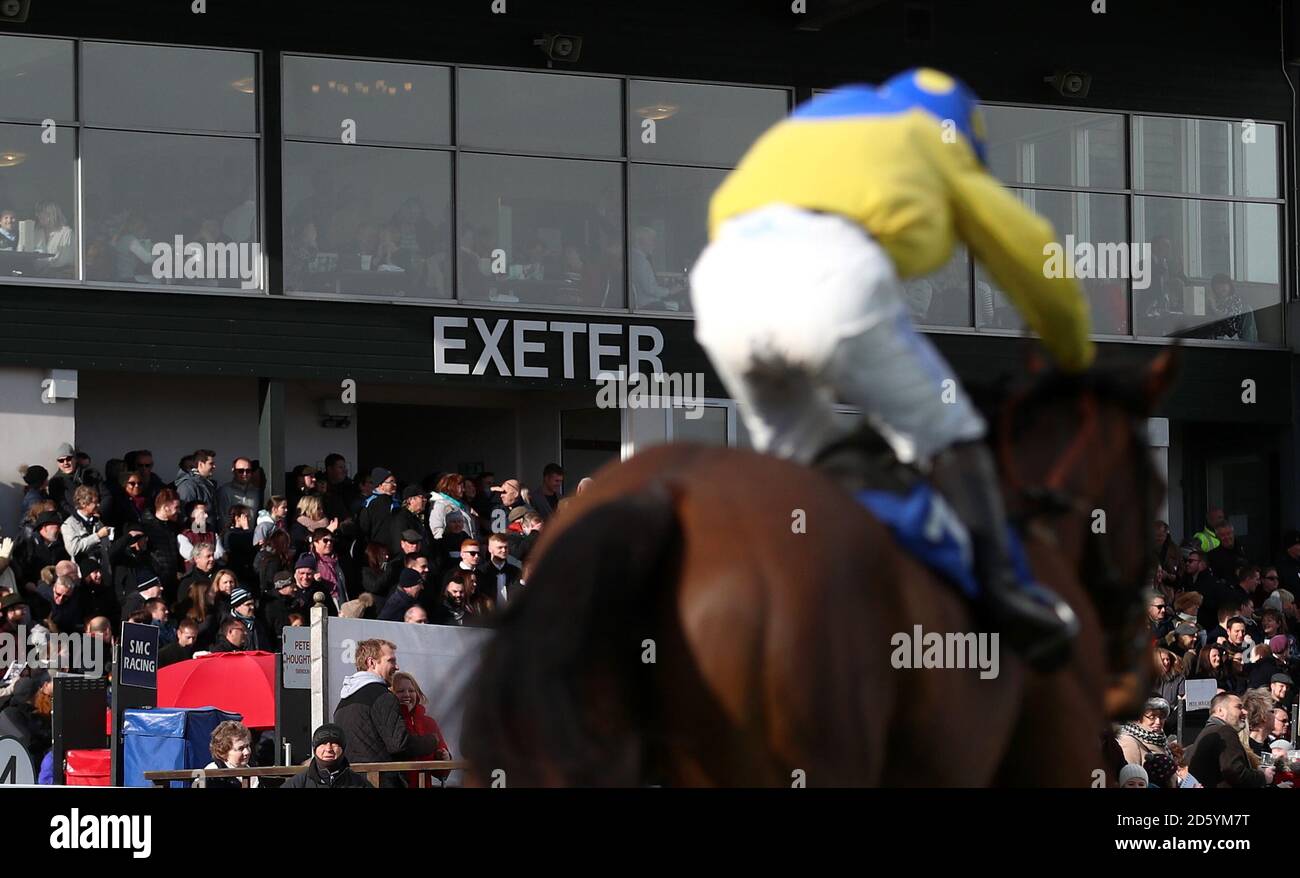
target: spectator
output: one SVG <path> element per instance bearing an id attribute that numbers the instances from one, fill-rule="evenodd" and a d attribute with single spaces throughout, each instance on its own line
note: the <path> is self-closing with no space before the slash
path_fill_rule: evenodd
<path id="1" fill-rule="evenodd" d="M 1185 676 L 1190 676 L 1196 667 L 1198 645 L 1200 633 L 1198 628 L 1193 624 L 1183 622 L 1179 624 L 1165 639 L 1165 648 L 1173 654 L 1179 671 Z"/>
<path id="2" fill-rule="evenodd" d="M 215 509 L 217 490 L 217 486 L 212 477 L 215 470 L 215 452 L 208 449 L 199 449 L 193 453 L 193 468 L 177 479 L 176 486 L 177 495 L 187 512 L 195 503 L 203 503 L 208 510 Z"/>
<path id="3" fill-rule="evenodd" d="M 1267 655 L 1262 659 L 1252 664 L 1249 669 L 1248 678 L 1250 688 L 1257 688 L 1269 685 L 1276 674 L 1287 674 L 1290 669 L 1289 657 L 1289 644 L 1285 635 L 1275 635 L 1262 645 L 1267 647 Z"/>
<path id="4" fill-rule="evenodd" d="M 177 593 L 182 561 L 179 550 L 178 536 L 180 531 L 180 501 L 174 489 L 163 487 L 156 496 L 152 513 L 146 513 L 143 526 L 148 537 L 148 545 L 153 569 L 157 574 L 163 586 L 164 596 L 168 600 L 174 599 Z"/>
<path id="5" fill-rule="evenodd" d="M 1197 671 L 1194 679 L 1216 679 L 1218 689 L 1240 695 L 1246 688 L 1246 680 L 1234 673 L 1230 655 L 1221 643 L 1210 643 L 1200 650 Z"/>
<path id="6" fill-rule="evenodd" d="M 105 519 L 109 525 L 120 530 L 130 524 L 139 524 L 143 522 L 146 511 L 152 506 L 145 489 L 147 482 L 146 477 L 142 472 L 124 469 L 117 480 L 118 487 L 113 491 L 112 516 Z"/>
<path id="7" fill-rule="evenodd" d="M 14 738 L 30 755 L 34 766 L 38 766 L 53 742 L 52 725 L 49 715 L 38 712 L 35 701 L 43 684 L 35 678 L 28 676 L 17 680 L 0 714 L 0 727 L 8 737 Z"/>
<path id="8" fill-rule="evenodd" d="M 1255 646 L 1254 642 L 1247 634 L 1247 624 L 1245 619 L 1240 616 L 1234 616 L 1229 619 L 1224 627 L 1227 635 L 1225 645 L 1230 653 L 1235 657 L 1240 657 L 1244 665 L 1246 655 L 1252 652 Z"/>
<path id="9" fill-rule="evenodd" d="M 423 607 L 417 604 L 408 609 L 404 615 L 402 621 L 406 623 L 415 624 L 429 624 L 429 616 Z"/>
<path id="10" fill-rule="evenodd" d="M 1138 723 L 1126 722 L 1120 725 L 1116 737 L 1127 762 L 1131 764 L 1142 765 L 1147 755 L 1153 753 L 1168 754 L 1167 737 L 1163 730 L 1164 724 L 1170 713 L 1170 703 L 1163 698 L 1154 697 L 1147 700 Z"/>
<path id="11" fill-rule="evenodd" d="M 49 608 L 47 618 L 43 620 L 51 630 L 66 633 L 79 632 L 82 628 L 83 617 L 78 599 L 76 582 L 68 576 L 58 576 L 52 585 L 44 584 L 38 587 L 38 593 L 44 600 Z"/>
<path id="12" fill-rule="evenodd" d="M 508 539 L 505 534 L 493 533 L 488 539 L 488 557 L 477 569 L 477 580 L 486 592 L 493 596 L 496 607 L 503 607 L 515 594 L 521 573 L 519 564 L 510 560 L 508 556 Z"/>
<path id="13" fill-rule="evenodd" d="M 212 732 L 210 743 L 210 750 L 213 760 L 205 766 L 206 770 L 234 769 L 251 767 L 252 745 L 252 732 L 240 722 L 232 721 L 223 721 Z M 195 780 L 193 785 L 211 788 L 244 788 L 240 778 L 205 778 Z M 251 777 L 247 779 L 248 788 L 256 788 L 258 784 L 258 777 Z"/>
<path id="14" fill-rule="evenodd" d="M 402 494 L 401 506 L 393 513 L 389 527 L 390 535 L 387 543 L 392 554 L 401 556 L 411 551 L 416 551 L 428 542 L 430 535 L 424 514 L 427 500 L 419 485 L 407 485 Z M 416 545 L 414 549 L 402 546 L 403 541 Z"/>
<path id="15" fill-rule="evenodd" d="M 183 560 L 192 562 L 196 551 L 200 546 L 205 546 L 212 550 L 214 561 L 224 560 L 224 547 L 218 539 L 214 526 L 209 519 L 209 506 L 202 502 L 197 502 L 191 506 L 187 524 L 177 536 L 178 549 Z"/>
<path id="16" fill-rule="evenodd" d="M 1207 787 L 1247 788 L 1264 786 L 1272 781 L 1272 772 L 1270 768 L 1259 769 L 1252 767 L 1237 732 L 1243 721 L 1243 706 L 1241 698 L 1235 694 L 1225 692 L 1215 696 L 1210 707 L 1211 717 L 1193 744 L 1188 755 L 1188 770 Z"/>
<path id="17" fill-rule="evenodd" d="M 331 452 L 324 460 L 324 471 L 325 479 L 324 492 L 326 515 L 343 523 L 354 516 L 353 508 L 363 499 L 356 485 L 349 477 L 347 460 L 340 454 Z"/>
<path id="18" fill-rule="evenodd" d="M 97 489 L 83 485 L 76 488 L 73 496 L 76 511 L 62 523 L 63 544 L 73 561 L 77 561 L 86 556 L 102 557 L 106 560 L 106 551 L 112 530 L 99 518 L 100 495 Z"/>
<path id="19" fill-rule="evenodd" d="M 228 510 L 229 519 L 225 524 L 225 528 L 219 537 L 218 544 L 222 549 L 227 564 L 234 569 L 242 582 L 252 583 L 257 581 L 257 575 L 253 566 L 256 550 L 254 544 L 250 509 L 242 504 L 236 504 Z"/>
<path id="20" fill-rule="evenodd" d="M 425 585 L 423 577 L 415 570 L 408 568 L 402 570 L 395 588 L 389 596 L 378 616 L 380 621 L 403 621 L 407 610 L 416 605 L 419 597 Z"/>
<path id="21" fill-rule="evenodd" d="M 255 650 L 272 651 L 274 646 L 270 637 L 261 622 L 256 616 L 256 598 L 252 592 L 242 587 L 237 587 L 230 594 L 230 610 L 232 618 L 242 623 L 245 629 L 242 648 L 251 651 Z"/>
<path id="22" fill-rule="evenodd" d="M 332 534 L 338 526 L 338 521 L 324 518 L 324 504 L 317 494 L 304 494 L 297 502 L 297 516 L 290 528 L 290 534 L 295 550 L 302 552 L 309 551 L 314 534 L 318 531 L 325 530 Z"/>
<path id="23" fill-rule="evenodd" d="M 193 567 L 180 581 L 179 586 L 182 591 L 187 590 L 188 586 L 198 579 L 214 579 L 214 572 L 217 568 L 216 557 L 216 548 L 214 544 L 203 543 L 195 547 L 191 559 Z"/>
<path id="24" fill-rule="evenodd" d="M 159 578 L 147 570 L 143 570 L 138 574 L 139 578 L 133 591 L 122 603 L 121 617 L 124 621 L 129 620 L 132 615 L 143 610 L 148 601 L 161 595 L 162 590 Z"/>
<path id="25" fill-rule="evenodd" d="M 563 495 L 563 489 L 564 469 L 558 463 L 548 463 L 543 470 L 541 488 L 535 492 L 531 492 L 526 498 L 530 504 L 544 520 L 549 518 L 558 508 L 559 502 Z"/>
<path id="26" fill-rule="evenodd" d="M 246 649 L 247 630 L 243 623 L 238 619 L 231 617 L 220 624 L 218 637 L 212 648 L 213 653 L 241 651 Z"/>
<path id="27" fill-rule="evenodd" d="M 340 608 L 339 616 L 345 618 L 374 618 L 375 595 L 364 591 L 359 597 L 347 602 Z"/>
<path id="28" fill-rule="evenodd" d="M 1287 759 L 1291 748 L 1290 743 L 1284 739 L 1270 741 L 1269 749 L 1273 762 L 1272 766 L 1274 771 L 1273 785 L 1280 788 L 1294 788 L 1297 776 L 1295 766 Z"/>
<path id="29" fill-rule="evenodd" d="M 518 538 L 512 537 L 509 550 L 511 556 L 518 560 L 521 565 L 526 562 L 540 537 L 544 526 L 544 521 L 538 513 L 530 509 L 521 514 L 518 520 L 520 525 L 520 532 Z M 513 510 L 511 516 L 516 515 Z"/>
<path id="30" fill-rule="evenodd" d="M 1202 784 L 1190 773 L 1188 762 L 1188 751 L 1181 744 L 1175 741 L 1171 741 L 1169 746 L 1177 767 L 1175 778 L 1175 783 L 1178 788 L 1203 788 Z"/>
<path id="31" fill-rule="evenodd" d="M 221 486 L 217 492 L 215 511 L 218 526 L 223 529 L 229 526 L 232 520 L 230 514 L 233 507 L 237 505 L 242 506 L 249 510 L 260 509 L 262 505 L 261 491 L 252 479 L 254 470 L 250 459 L 241 457 L 233 460 L 231 481 Z"/>
<path id="32" fill-rule="evenodd" d="M 1184 574 L 1180 586 L 1184 593 L 1194 591 L 1204 596 L 1201 606 L 1198 622 L 1203 629 L 1211 629 L 1216 625 L 1215 615 L 1220 604 L 1222 586 L 1205 563 L 1203 553 L 1197 550 L 1189 552 L 1184 567 Z"/>
<path id="33" fill-rule="evenodd" d="M 1153 639 L 1160 641 L 1173 629 L 1173 622 L 1170 617 L 1165 596 L 1161 591 L 1154 589 L 1148 589 L 1146 594 L 1148 622 Z"/>
<path id="34" fill-rule="evenodd" d="M 1176 704 L 1179 698 L 1184 695 L 1186 677 L 1180 660 L 1173 652 L 1167 649 L 1157 647 L 1155 651 L 1156 669 L 1156 679 L 1154 691 L 1169 704 Z"/>
<path id="35" fill-rule="evenodd" d="M 464 539 L 460 544 L 458 564 L 445 571 L 442 577 L 442 584 L 444 585 L 453 578 L 465 572 L 473 573 L 478 569 L 481 553 L 480 544 L 474 539 Z"/>
<path id="36" fill-rule="evenodd" d="M 395 673 L 399 670 L 395 644 L 385 640 L 370 639 L 359 642 L 355 650 L 356 673 L 344 679 L 340 700 L 334 712 L 334 722 L 342 728 L 346 738 L 346 753 L 350 761 L 357 763 L 409 760 L 416 756 L 436 750 L 440 742 L 435 735 L 411 735 L 406 728 L 397 699 L 389 689 Z M 382 776 L 381 786 L 401 787 L 405 785 L 400 775 L 389 773 Z"/>
<path id="37" fill-rule="evenodd" d="M 195 619 L 186 617 L 177 624 L 177 637 L 175 642 L 159 649 L 159 668 L 192 658 L 197 648 L 197 640 L 199 628 L 199 624 Z"/>
<path id="38" fill-rule="evenodd" d="M 1268 689 L 1249 689 L 1243 699 L 1243 706 L 1245 717 L 1245 724 L 1239 736 L 1243 745 L 1252 756 L 1251 765 L 1257 767 L 1269 750 L 1267 741 L 1272 727 L 1273 698 Z"/>
<path id="39" fill-rule="evenodd" d="M 307 767 L 284 784 L 282 788 L 373 788 L 367 779 L 351 770 L 345 754 L 347 739 L 342 727 L 328 722 L 319 727 L 312 736 L 313 756 Z"/>
<path id="40" fill-rule="evenodd" d="M 1234 526 L 1225 518 L 1218 523 L 1215 529 L 1219 544 L 1205 555 L 1205 561 L 1218 579 L 1225 581 L 1236 581 L 1237 571 L 1243 566 L 1249 563 L 1243 547 L 1236 540 Z"/>
<path id="41" fill-rule="evenodd" d="M 141 473 L 145 480 L 145 494 L 151 503 L 164 486 L 161 479 L 154 471 L 154 461 L 152 452 L 146 449 L 129 451 L 124 457 L 124 469 Z"/>
<path id="42" fill-rule="evenodd" d="M 1124 766 L 1119 775 L 1119 788 L 1136 788 L 1145 789 L 1149 787 L 1149 779 L 1145 768 L 1140 764 L 1129 763 Z"/>
<path id="43" fill-rule="evenodd" d="M 213 572 L 210 579 L 213 598 L 213 607 L 220 621 L 231 614 L 231 602 L 234 591 L 240 586 L 233 572 L 228 567 Z"/>
<path id="44" fill-rule="evenodd" d="M 465 593 L 465 586 L 460 578 L 453 578 L 445 584 L 442 590 L 442 599 L 433 616 L 434 624 L 462 626 L 466 624 L 467 612 L 464 601 Z"/>
<path id="45" fill-rule="evenodd" d="M 49 481 L 48 488 L 49 497 L 58 505 L 57 511 L 64 520 L 75 513 L 74 494 L 76 488 L 84 485 L 97 486 L 101 480 L 98 474 L 87 466 L 80 466 L 77 461 L 77 453 L 69 443 L 62 443 L 55 454 L 58 471 Z"/>
<path id="46" fill-rule="evenodd" d="M 1191 591 L 1180 593 L 1173 603 L 1177 622 L 1198 625 L 1198 619 L 1203 597 L 1199 592 Z"/>
<path id="47" fill-rule="evenodd" d="M 30 509 L 38 502 L 50 499 L 48 494 L 49 480 L 49 472 L 45 467 L 38 465 L 28 466 L 23 475 L 25 488 L 21 506 L 20 514 L 26 516 Z"/>
<path id="48" fill-rule="evenodd" d="M 392 691 L 397 700 L 402 717 L 409 734 L 413 736 L 432 736 L 438 744 L 430 751 L 414 757 L 414 761 L 451 760 L 450 751 L 437 723 L 426 711 L 427 698 L 413 675 L 399 670 L 393 676 Z M 419 777 L 422 772 L 413 771 L 405 773 L 407 784 L 411 787 L 420 787 Z M 442 781 L 451 773 L 446 770 L 425 773 Z"/>
<path id="49" fill-rule="evenodd" d="M 511 478 L 503 481 L 501 485 L 490 489 L 492 495 L 487 502 L 488 509 L 486 521 L 490 524 L 492 513 L 499 508 L 508 516 L 511 511 L 520 506 L 528 507 L 522 498 L 522 487 L 517 479 Z"/>
<path id="50" fill-rule="evenodd" d="M 310 495 L 323 498 L 323 494 L 317 483 L 317 472 L 313 466 L 304 464 L 295 467 L 291 475 L 291 484 L 289 493 L 287 498 L 291 507 L 298 509 L 298 502 L 302 497 Z"/>
<path id="51" fill-rule="evenodd" d="M 398 491 L 398 481 L 393 474 L 382 467 L 374 467 L 370 472 L 370 483 L 374 484 L 374 489 L 361 505 L 360 515 L 356 519 L 361 532 L 361 538 L 368 542 L 380 542 L 384 545 L 389 545 L 393 515 L 400 505 L 394 496 Z"/>
<path id="52" fill-rule="evenodd" d="M 1276 567 L 1269 566 L 1261 568 L 1262 572 L 1259 583 L 1259 587 L 1253 596 L 1260 607 L 1279 586 L 1280 577 Z"/>
<path id="53" fill-rule="evenodd" d="M 274 579 L 281 573 L 294 571 L 296 558 L 289 534 L 282 530 L 272 532 L 262 544 L 254 560 L 254 567 L 257 574 L 259 586 L 264 596 L 272 593 L 276 590 L 273 585 Z"/>
<path id="54" fill-rule="evenodd" d="M 275 531 L 280 530 L 288 534 L 288 526 L 286 522 L 289 508 L 287 501 L 283 496 L 275 495 L 270 498 L 267 509 L 259 510 L 254 535 L 254 545 L 260 547 Z"/>
<path id="55" fill-rule="evenodd" d="M 300 576 L 298 571 L 278 571 L 273 579 L 271 596 L 263 602 L 263 616 L 278 651 L 282 641 L 283 629 L 290 626 L 290 615 L 294 613 L 307 613 L 309 609 L 305 597 L 312 583 L 312 570 L 308 567 L 302 567 Z"/>
<path id="56" fill-rule="evenodd" d="M 295 583 L 306 583 L 300 591 L 307 607 L 314 605 L 316 594 L 321 594 L 328 615 L 337 617 L 341 606 L 334 601 L 333 596 L 334 592 L 331 584 L 323 580 L 317 568 L 317 560 L 315 555 L 305 554 L 298 558 L 295 567 Z"/>
<path id="57" fill-rule="evenodd" d="M 1270 731 L 1270 747 L 1274 741 L 1279 740 L 1290 742 L 1290 715 L 1288 710 L 1275 706 L 1272 712 L 1272 727 Z"/>
<path id="58" fill-rule="evenodd" d="M 65 549 L 62 534 L 61 521 L 56 512 L 46 512 L 39 515 L 35 522 L 35 533 L 32 538 L 22 540 L 15 546 L 11 560 L 11 565 L 15 572 L 15 577 L 20 586 L 36 582 L 39 578 L 40 571 L 70 557 Z"/>
<path id="59" fill-rule="evenodd" d="M 1287 589 L 1293 594 L 1300 589 L 1300 530 L 1291 529 L 1285 532 L 1282 543 L 1282 554 L 1277 557 L 1277 571 L 1279 575 L 1279 588 Z"/>
<path id="60" fill-rule="evenodd" d="M 1143 766 L 1148 776 L 1150 787 L 1171 789 L 1176 787 L 1177 764 L 1171 755 L 1160 753 L 1154 753 L 1146 756 Z"/>
<path id="61" fill-rule="evenodd" d="M 401 560 L 405 555 L 390 556 L 389 550 L 385 545 L 378 543 L 368 543 L 365 550 L 366 566 L 361 570 L 362 584 L 365 593 L 386 597 L 393 587 L 403 567 Z"/>
<path id="62" fill-rule="evenodd" d="M 1219 546 L 1220 541 L 1217 535 L 1217 529 L 1224 520 L 1224 514 L 1222 510 L 1212 507 L 1207 511 L 1206 523 L 1202 530 L 1193 535 L 1192 539 L 1201 553 L 1206 554 Z"/>
<path id="63" fill-rule="evenodd" d="M 433 539 L 441 539 L 447 531 L 450 519 L 456 518 L 463 522 L 465 534 L 472 539 L 477 539 L 479 532 L 477 517 L 464 500 L 464 478 L 458 474 L 450 474 L 442 477 L 437 485 L 429 518 L 429 533 Z"/>
<path id="64" fill-rule="evenodd" d="M 1269 681 L 1269 692 L 1273 702 L 1272 706 L 1283 709 L 1289 712 L 1294 705 L 1296 689 L 1293 678 L 1288 674 L 1281 671 L 1272 675 Z"/>
<path id="65" fill-rule="evenodd" d="M 303 556 L 314 559 L 317 581 L 328 586 L 329 596 L 336 607 L 340 607 L 349 597 L 345 576 L 338 558 L 334 551 L 334 537 L 332 532 L 325 528 L 318 528 L 311 534 L 311 551 Z"/>
<path id="66" fill-rule="evenodd" d="M 82 619 L 101 615 L 116 618 L 120 615 L 120 602 L 117 596 L 113 582 L 105 579 L 103 567 L 92 559 L 88 559 L 79 566 L 80 580 L 77 591 L 78 602 Z"/>
<path id="67" fill-rule="evenodd" d="M 220 615 L 215 605 L 215 590 L 210 582 L 196 582 L 190 586 L 185 595 L 173 608 L 172 613 L 184 623 L 186 619 L 192 622 L 196 625 L 195 650 L 206 650 L 215 641 Z"/>

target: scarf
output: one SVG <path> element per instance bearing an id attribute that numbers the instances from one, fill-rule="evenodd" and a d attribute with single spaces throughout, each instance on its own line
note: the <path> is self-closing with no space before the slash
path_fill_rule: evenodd
<path id="1" fill-rule="evenodd" d="M 232 611 L 231 615 L 242 623 L 246 631 L 245 649 L 260 649 L 263 645 L 259 643 L 254 644 L 254 632 L 255 616 L 250 616 L 246 617 Z"/>
<path id="2" fill-rule="evenodd" d="M 1135 723 L 1127 722 L 1120 725 L 1118 734 L 1131 736 L 1144 743 L 1156 748 L 1163 753 L 1168 753 L 1167 736 L 1162 732 L 1148 730 Z"/>

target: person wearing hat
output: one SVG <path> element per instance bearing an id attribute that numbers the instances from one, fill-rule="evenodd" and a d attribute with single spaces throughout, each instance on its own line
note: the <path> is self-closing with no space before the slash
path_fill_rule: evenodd
<path id="1" fill-rule="evenodd" d="M 93 480 L 99 475 L 78 464 L 76 451 L 70 443 L 64 442 L 56 449 L 55 456 L 57 470 L 48 482 L 48 496 L 59 505 L 58 512 L 63 520 L 76 512 L 73 502 L 73 495 L 77 487 L 87 483 L 87 474 Z"/>
<path id="2" fill-rule="evenodd" d="M 1269 751 L 1273 761 L 1272 765 L 1274 770 L 1273 785 L 1280 788 L 1294 788 L 1296 780 L 1296 771 L 1288 756 L 1292 748 L 1290 743 L 1285 737 L 1272 741 L 1269 745 Z"/>
<path id="3" fill-rule="evenodd" d="M 22 594 L 14 592 L 4 595 L 0 600 L 0 633 L 7 634 L 14 634 L 29 622 L 30 610 L 28 600 Z"/>
<path id="4" fill-rule="evenodd" d="M 1160 753 L 1148 754 L 1142 766 L 1147 773 L 1150 788 L 1176 788 L 1177 764 L 1171 755 Z"/>
<path id="5" fill-rule="evenodd" d="M 1141 764 L 1129 763 L 1120 771 L 1118 784 L 1119 788 L 1132 788 L 1145 789 L 1149 787 L 1149 779 L 1147 771 Z"/>
<path id="6" fill-rule="evenodd" d="M 148 569 L 140 569 L 135 572 L 137 578 L 133 590 L 122 603 L 121 617 L 123 621 L 128 620 L 133 613 L 145 609 L 145 605 L 150 599 L 161 596 L 162 586 L 158 576 Z"/>
<path id="7" fill-rule="evenodd" d="M 1296 687 L 1293 679 L 1288 673 L 1274 673 L 1269 680 L 1269 690 L 1273 700 L 1273 707 L 1290 711 L 1295 702 Z"/>
<path id="8" fill-rule="evenodd" d="M 1248 676 L 1248 684 L 1250 688 L 1267 687 L 1277 675 L 1285 675 L 1290 673 L 1289 651 L 1290 653 L 1289 639 L 1285 634 L 1277 633 L 1264 642 L 1268 648 L 1268 655 L 1250 665 Z M 1272 613 L 1277 611 L 1266 611 Z"/>
<path id="9" fill-rule="evenodd" d="M 1164 724 L 1170 713 L 1170 703 L 1161 697 L 1152 697 L 1145 703 L 1142 714 L 1137 722 L 1125 722 L 1120 725 L 1116 737 L 1127 763 L 1141 766 L 1147 755 L 1154 753 L 1168 754 L 1167 737 L 1164 732 Z"/>
<path id="10" fill-rule="evenodd" d="M 338 616 L 339 606 L 333 602 L 331 584 L 321 578 L 318 568 L 318 559 L 309 552 L 300 556 L 295 564 L 294 579 L 296 594 L 301 598 L 304 609 L 294 612 L 305 612 L 314 605 L 315 596 L 318 592 L 323 595 L 325 608 L 329 616 Z"/>
<path id="11" fill-rule="evenodd" d="M 21 505 L 20 516 L 25 517 L 30 510 L 36 503 L 49 499 L 48 488 L 50 475 L 45 467 L 38 465 L 32 465 L 27 468 L 23 475 L 25 489 Z"/>
<path id="12" fill-rule="evenodd" d="M 308 613 L 309 609 L 304 596 L 311 583 L 312 568 L 305 566 L 303 577 L 305 584 L 301 591 L 295 580 L 296 571 L 279 571 L 273 576 L 271 597 L 264 596 L 263 617 L 278 651 L 282 638 L 283 629 L 290 626 L 290 613 Z"/>
<path id="13" fill-rule="evenodd" d="M 61 528 L 62 520 L 56 512 L 45 512 L 36 517 L 32 537 L 18 541 L 11 555 L 11 567 L 20 586 L 39 581 L 41 570 L 48 566 L 53 566 L 60 561 L 70 560 L 70 556 L 64 547 Z"/>
<path id="14" fill-rule="evenodd" d="M 400 557 L 411 552 L 419 552 L 427 545 L 429 536 L 428 527 L 424 513 L 427 506 L 427 497 L 418 483 L 407 486 L 401 493 L 401 506 L 393 514 L 389 525 L 390 535 L 387 543 L 391 554 Z"/>
<path id="15" fill-rule="evenodd" d="M 256 616 L 256 599 L 253 593 L 242 585 L 232 590 L 230 598 L 230 607 L 231 617 L 242 623 L 245 629 L 244 649 L 272 651 L 274 645 L 262 623 Z"/>
<path id="16" fill-rule="evenodd" d="M 416 570 L 408 567 L 403 569 L 398 579 L 397 585 L 390 594 L 378 616 L 378 620 L 400 622 L 404 620 L 406 611 L 417 604 L 425 585 L 424 577 Z"/>
<path id="17" fill-rule="evenodd" d="M 334 723 L 325 723 L 315 731 L 312 738 L 313 756 L 306 768 L 283 784 L 283 788 L 374 788 L 366 778 L 352 770 L 345 755 L 346 737 L 343 729 Z"/>
<path id="18" fill-rule="evenodd" d="M 371 471 L 370 480 L 373 486 L 372 492 L 364 501 L 358 519 L 358 527 L 363 538 L 368 542 L 378 542 L 385 545 L 391 545 L 391 520 L 401 505 L 396 496 L 398 490 L 396 478 L 391 471 L 382 467 L 376 467 Z"/>

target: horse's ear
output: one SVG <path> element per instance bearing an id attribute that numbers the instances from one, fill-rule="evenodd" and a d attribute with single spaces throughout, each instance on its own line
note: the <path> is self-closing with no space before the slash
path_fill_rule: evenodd
<path id="1" fill-rule="evenodd" d="M 1167 348 L 1153 359 L 1146 367 L 1143 383 L 1143 389 L 1149 411 L 1154 411 L 1159 402 L 1168 392 L 1176 379 L 1181 363 L 1181 348 L 1177 344 Z"/>

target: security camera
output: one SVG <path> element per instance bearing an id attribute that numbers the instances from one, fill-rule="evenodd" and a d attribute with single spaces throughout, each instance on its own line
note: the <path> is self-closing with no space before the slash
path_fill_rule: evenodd
<path id="1" fill-rule="evenodd" d="M 1090 89 L 1091 75 L 1085 72 L 1071 71 L 1063 71 L 1044 78 L 1044 82 L 1050 84 L 1061 96 L 1071 98 L 1086 98 Z"/>
<path id="2" fill-rule="evenodd" d="M 581 36 L 562 34 L 547 34 L 534 40 L 534 45 L 539 47 L 551 62 L 558 61 L 574 63 L 579 60 L 583 40 Z"/>
<path id="3" fill-rule="evenodd" d="M 27 20 L 30 8 L 30 0 L 0 0 L 0 22 L 11 23 L 21 23 Z"/>

